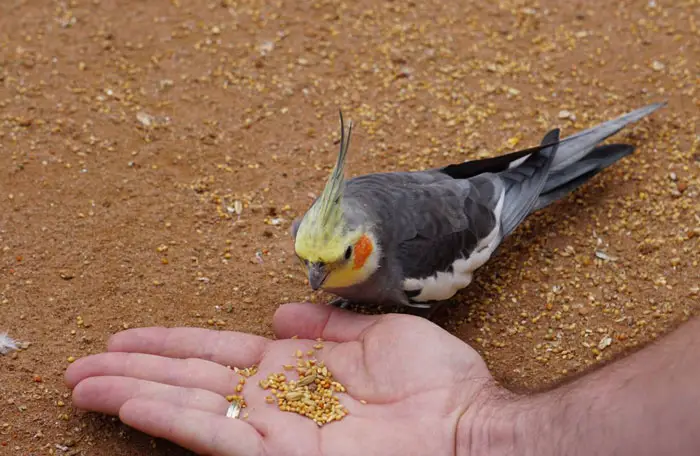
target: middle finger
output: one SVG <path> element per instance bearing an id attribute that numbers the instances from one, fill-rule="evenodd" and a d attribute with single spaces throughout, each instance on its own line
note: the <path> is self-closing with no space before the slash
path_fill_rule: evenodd
<path id="1" fill-rule="evenodd" d="M 165 356 L 173 358 L 195 358 L 206 359 L 224 365 L 235 366 L 241 368 L 248 367 L 259 362 L 266 348 L 271 341 L 263 337 L 240 332 L 188 327 L 172 328 L 153 327 L 149 328 L 135 328 L 126 330 L 111 336 L 108 345 L 108 352 L 137 352 Z"/>
<path id="2" fill-rule="evenodd" d="M 129 377 L 102 376 L 88 378 L 80 382 L 73 391 L 73 404 L 82 409 L 116 416 L 124 403 L 134 398 L 163 401 L 183 408 L 192 409 L 223 415 L 228 407 L 228 401 L 222 396 L 206 389 L 178 387 Z"/>

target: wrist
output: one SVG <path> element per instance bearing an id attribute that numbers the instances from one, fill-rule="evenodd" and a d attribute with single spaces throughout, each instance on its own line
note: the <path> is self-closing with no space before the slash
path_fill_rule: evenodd
<path id="1" fill-rule="evenodd" d="M 557 441 L 556 422 L 550 401 L 539 395 L 518 395 L 494 384 L 484 388 L 463 414 L 457 425 L 456 456 L 508 456 L 512 455 L 525 456 L 546 456 L 556 454 Z"/>

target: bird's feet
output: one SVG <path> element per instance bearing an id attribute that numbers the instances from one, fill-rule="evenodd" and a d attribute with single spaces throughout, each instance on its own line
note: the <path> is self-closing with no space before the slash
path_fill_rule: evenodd
<path id="1" fill-rule="evenodd" d="M 345 309 L 350 306 L 351 302 L 348 300 L 344 298 L 336 298 L 331 301 L 327 304 L 341 309 Z"/>

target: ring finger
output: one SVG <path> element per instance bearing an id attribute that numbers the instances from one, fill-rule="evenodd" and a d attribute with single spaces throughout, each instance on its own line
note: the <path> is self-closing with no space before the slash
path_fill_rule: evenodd
<path id="1" fill-rule="evenodd" d="M 206 389 L 224 396 L 234 393 L 236 384 L 238 380 L 237 375 L 231 370 L 214 362 L 200 359 L 174 359 L 150 354 L 134 353 L 109 352 L 89 356 L 78 360 L 68 368 L 65 375 L 68 386 L 73 387 L 88 377 L 107 376 L 117 376 L 128 377 L 176 386 Z"/>

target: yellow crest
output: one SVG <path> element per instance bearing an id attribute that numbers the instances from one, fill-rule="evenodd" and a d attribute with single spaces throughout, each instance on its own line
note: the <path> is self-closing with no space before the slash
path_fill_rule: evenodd
<path id="1" fill-rule="evenodd" d="M 341 130 L 340 149 L 336 163 L 322 193 L 305 215 L 300 225 L 296 236 L 295 249 L 298 255 L 310 261 L 327 261 L 341 256 L 347 246 L 344 238 L 347 233 L 347 229 L 341 205 L 345 183 L 344 172 L 346 158 L 353 126 L 352 121 L 349 122 L 347 138 L 345 132 L 342 111 L 340 111 L 340 122 Z"/>

